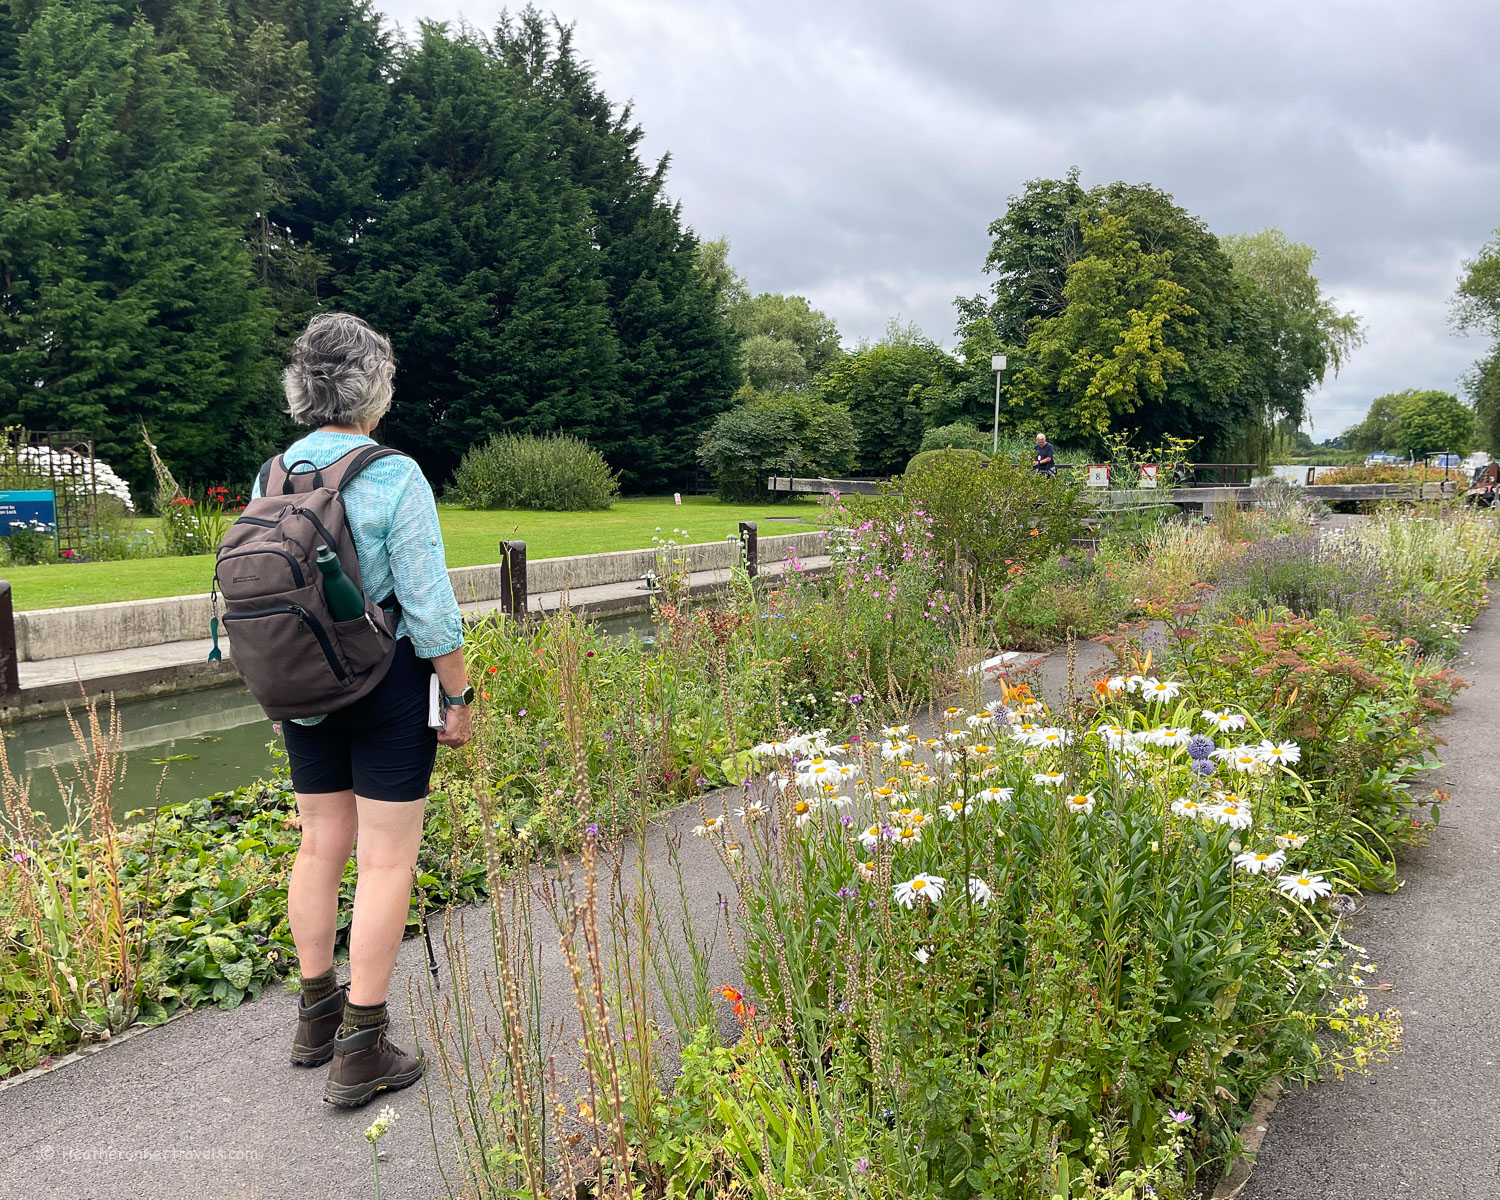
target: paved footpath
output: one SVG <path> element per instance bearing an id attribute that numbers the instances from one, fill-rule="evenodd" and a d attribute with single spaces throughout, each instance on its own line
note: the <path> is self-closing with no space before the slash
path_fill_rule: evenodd
<path id="1" fill-rule="evenodd" d="M 320 1101 L 325 1071 L 293 1069 L 286 1058 L 295 1015 L 293 997 L 278 985 L 260 999 L 229 1012 L 202 1009 L 0 1090 L 0 1200 L 294 1200 L 352 1200 L 375 1196 L 368 1146 L 361 1135 L 379 1106 L 347 1113 Z M 680 841 L 684 881 L 697 937 L 708 950 L 712 985 L 740 982 L 719 917 L 719 897 L 732 887 L 718 859 L 689 834 L 700 818 L 693 804 L 668 813 L 647 833 L 643 853 L 671 927 L 679 910 L 670 844 Z M 431 1128 L 422 1086 L 389 1097 L 401 1120 L 382 1144 L 381 1180 L 384 1196 L 430 1200 L 459 1194 L 459 1180 L 453 1169 L 454 1124 L 445 1112 L 441 1086 L 433 1088 Z M 561 1020 L 553 1044 L 566 1046 L 573 999 L 551 919 L 538 903 L 533 911 L 542 1011 Z M 413 1030 L 406 997 L 421 994 L 427 966 L 421 940 L 407 940 L 401 949 L 391 993 L 394 1032 L 409 1040 Z M 476 972 L 492 959 L 488 909 L 462 909 L 465 940 Z M 1055 702 L 1066 692 L 1066 656 L 1059 652 L 1039 664 L 1039 692 Z M 1077 680 L 1109 658 L 1103 648 L 1086 642 L 1078 647 Z M 637 859 L 634 845 L 623 848 L 623 878 L 630 880 Z M 710 812 L 720 811 L 721 798 L 706 796 Z M 666 934 L 681 946 L 682 931 L 669 928 Z M 419 1039 L 432 1048 L 424 1022 Z"/>
<path id="2" fill-rule="evenodd" d="M 1470 656 L 1461 672 L 1473 686 L 1458 697 L 1454 713 L 1436 726 L 1449 745 L 1441 749 L 1451 798 L 1428 848 L 1406 854 L 1401 864 L 1405 885 L 1392 896 L 1373 895 L 1348 933 L 1380 967 L 1376 978 L 1395 987 L 1371 999 L 1399 1007 L 1405 1018 L 1405 1051 L 1370 1075 L 1285 1093 L 1269 1121 L 1269 1132 L 1242 1200 L 1486 1200 L 1500 1196 L 1500 805 L 1496 796 L 1500 765 L 1500 707 L 1494 700 L 1500 677 L 1500 611 L 1482 614 L 1465 644 Z"/>

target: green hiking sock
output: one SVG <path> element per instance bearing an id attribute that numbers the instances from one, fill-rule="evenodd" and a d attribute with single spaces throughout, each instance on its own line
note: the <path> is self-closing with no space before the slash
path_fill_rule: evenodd
<path id="1" fill-rule="evenodd" d="M 330 966 L 328 970 L 320 975 L 311 977 L 304 976 L 302 980 L 301 1000 L 303 1007 L 309 1007 L 335 992 L 338 988 L 334 967 Z"/>
<path id="2" fill-rule="evenodd" d="M 385 1024 L 387 1020 L 387 1006 L 385 1001 L 373 1006 L 363 1006 L 346 1002 L 341 1030 L 341 1034 L 346 1036 L 362 1029 L 367 1029 Z"/>

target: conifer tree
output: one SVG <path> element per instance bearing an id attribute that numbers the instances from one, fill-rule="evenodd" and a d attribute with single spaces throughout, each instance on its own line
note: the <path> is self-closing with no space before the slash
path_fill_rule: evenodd
<path id="1" fill-rule="evenodd" d="M 563 430 L 602 446 L 622 419 L 618 354 L 603 283 L 595 266 L 588 195 L 574 183 L 568 162 L 526 108 L 514 78 L 475 35 L 429 24 L 401 63 L 394 91 L 389 147 L 396 185 L 379 218 L 361 233 L 357 267 L 342 300 L 391 335 L 397 351 L 399 401 L 386 425 L 390 442 L 415 454 L 435 480 L 448 476 L 466 448 L 496 432 Z"/>
<path id="2" fill-rule="evenodd" d="M 212 29 L 197 29 L 194 48 L 159 33 L 134 5 L 113 0 L 55 0 L 42 6 L 10 5 L 17 64 L 5 88 L 11 120 L 0 139 L 0 413 L 7 422 L 90 431 L 102 456 L 142 490 L 151 476 L 137 421 L 144 417 L 168 459 L 202 480 L 246 476 L 271 432 L 265 345 L 270 315 L 257 287 L 241 236 L 257 170 L 254 140 L 233 115 L 229 98 L 207 86 L 195 61 L 215 58 Z"/>
<path id="3" fill-rule="evenodd" d="M 682 227 L 680 210 L 665 196 L 666 156 L 648 169 L 639 156 L 644 133 L 628 105 L 616 110 L 574 51 L 572 30 L 528 7 L 516 20 L 504 19 L 495 33 L 495 49 L 524 86 L 528 104 L 548 138 L 557 140 L 576 184 L 588 193 L 598 262 L 620 355 L 620 392 L 624 402 L 623 419 L 596 442 L 632 490 L 678 487 L 695 474 L 697 441 L 713 416 L 727 408 L 740 381 L 737 347 L 712 285 L 696 268 L 697 238 Z"/>

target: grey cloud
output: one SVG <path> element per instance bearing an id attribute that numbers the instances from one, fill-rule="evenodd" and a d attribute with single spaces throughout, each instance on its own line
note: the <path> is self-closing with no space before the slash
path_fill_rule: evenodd
<path id="1" fill-rule="evenodd" d="M 1473 253 L 1500 221 L 1500 147 L 1493 133 L 1496 92 L 1491 51 L 1500 41 L 1500 9 L 1479 0 L 1357 5 L 1110 0 L 1023 4 L 952 0 L 921 6 L 884 0 L 556 0 L 560 17 L 577 22 L 577 42 L 614 100 L 634 99 L 649 153 L 672 152 L 672 186 L 690 223 L 705 235 L 729 235 L 735 261 L 757 290 L 795 291 L 828 309 L 850 341 L 877 336 L 896 315 L 951 343 L 953 297 L 985 289 L 986 227 L 1027 179 L 1080 166 L 1089 184 L 1120 178 L 1155 183 L 1221 233 L 1277 226 L 1318 248 L 1324 288 L 1367 318 L 1370 342 L 1314 400 L 1314 427 L 1325 437 L 1356 421 L 1373 394 L 1410 386 L 1452 387 L 1482 347 L 1449 333 L 1445 312 L 1461 257 Z M 408 26 L 421 16 L 492 23 L 499 9 L 462 0 L 383 0 L 380 7 Z"/>

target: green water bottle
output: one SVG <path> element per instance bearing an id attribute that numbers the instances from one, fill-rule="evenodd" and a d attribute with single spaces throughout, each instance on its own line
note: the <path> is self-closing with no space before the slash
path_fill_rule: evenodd
<path id="1" fill-rule="evenodd" d="M 330 613 L 336 623 L 359 619 L 365 615 L 364 599 L 360 590 L 343 571 L 338 555 L 324 545 L 319 545 L 316 552 L 317 565 L 324 578 L 325 596 Z"/>

